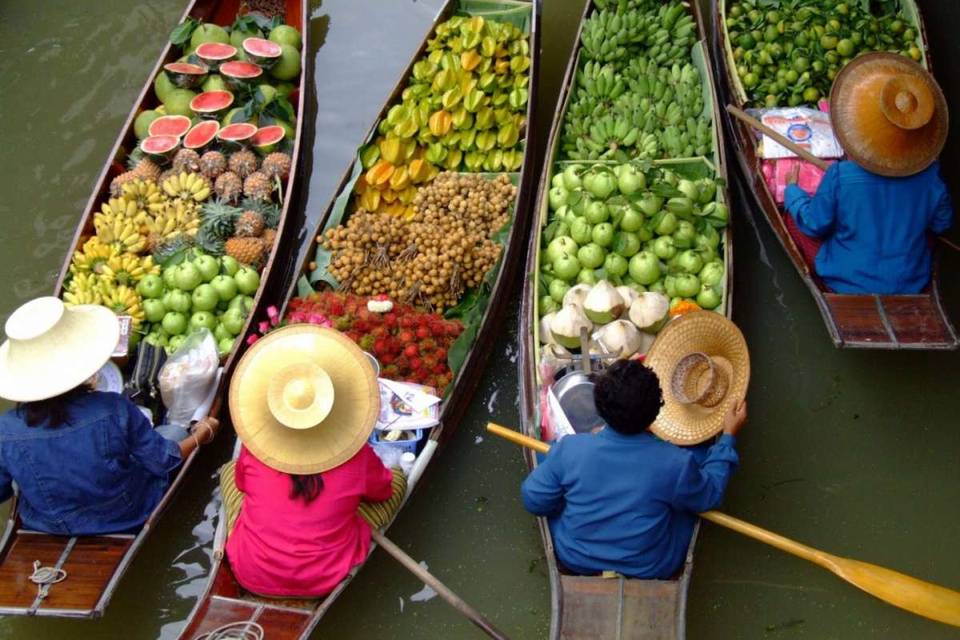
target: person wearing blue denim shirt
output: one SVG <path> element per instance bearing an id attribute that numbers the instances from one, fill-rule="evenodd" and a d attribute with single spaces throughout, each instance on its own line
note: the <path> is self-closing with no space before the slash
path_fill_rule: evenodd
<path id="1" fill-rule="evenodd" d="M 676 574 L 683 563 L 699 512 L 717 507 L 722 500 L 729 477 L 738 464 L 734 437 L 746 418 L 745 402 L 738 402 L 724 420 L 724 433 L 715 444 L 692 448 L 680 447 L 662 440 L 646 430 L 658 415 L 663 398 L 656 373 L 636 361 L 618 361 L 596 380 L 595 399 L 598 412 L 607 424 L 599 432 L 568 435 L 553 445 L 545 460 L 530 474 L 521 487 L 525 509 L 548 520 L 558 560 L 567 571 L 583 575 L 593 575 L 610 570 L 629 577 L 666 579 Z"/>
<path id="2" fill-rule="evenodd" d="M 170 480 L 170 474 L 201 442 L 195 434 L 177 442 L 164 438 L 131 400 L 119 394 L 93 391 L 93 377 L 109 358 L 120 336 L 116 316 L 106 308 L 90 305 L 66 307 L 56 298 L 39 298 L 18 308 L 4 326 L 8 339 L 0 347 L 0 397 L 19 403 L 0 417 L 0 502 L 10 499 L 17 489 L 19 515 L 24 528 L 62 535 L 92 535 L 126 532 L 139 528 L 162 498 Z M 206 442 L 213 438 L 219 422 L 207 417 L 197 425 Z"/>

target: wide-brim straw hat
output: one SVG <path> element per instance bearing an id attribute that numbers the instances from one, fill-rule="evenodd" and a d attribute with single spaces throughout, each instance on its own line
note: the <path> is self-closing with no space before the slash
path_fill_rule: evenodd
<path id="1" fill-rule="evenodd" d="M 258 340 L 240 359 L 230 385 L 229 402 L 231 417 L 238 437 L 256 458 L 272 468 L 289 474 L 314 474 L 337 467 L 355 455 L 367 440 L 376 422 L 380 407 L 378 381 L 372 365 L 362 350 L 344 335 L 334 330 L 306 324 L 297 324 L 279 329 Z"/>
<path id="2" fill-rule="evenodd" d="M 722 315 L 711 311 L 699 311 L 680 316 L 670 321 L 658 335 L 646 356 L 645 364 L 656 372 L 660 380 L 664 403 L 650 430 L 660 438 L 679 445 L 693 445 L 707 440 L 722 430 L 725 415 L 733 405 L 745 396 L 750 376 L 749 352 L 743 335 L 735 324 Z"/>
<path id="3" fill-rule="evenodd" d="M 844 67 L 835 79 L 831 93 L 831 118 L 834 132 L 849 158 L 869 171 L 883 176 L 896 177 L 913 175 L 925 169 L 936 160 L 944 146 L 948 131 L 948 111 L 945 97 L 932 75 L 917 63 L 900 55 L 888 53 L 871 53 L 859 56 Z"/>
<path id="4" fill-rule="evenodd" d="M 41 297 L 23 304 L 6 320 L 5 329 L 7 339 L 0 347 L 0 397 L 17 402 L 27 402 L 48 399 L 69 391 L 92 377 L 107 362 L 117 346 L 120 335 L 119 321 L 114 313 L 105 307 L 94 305 L 67 306 L 57 297 Z"/>

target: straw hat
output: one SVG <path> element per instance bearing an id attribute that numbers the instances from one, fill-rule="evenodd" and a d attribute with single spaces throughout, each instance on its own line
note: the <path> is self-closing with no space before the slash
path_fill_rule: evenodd
<path id="1" fill-rule="evenodd" d="M 258 459 L 272 468 L 286 473 L 307 474 L 323 472 L 346 462 L 362 448 L 376 422 L 379 411 L 379 390 L 376 375 L 364 352 L 349 339 L 335 330 L 304 324 L 299 324 L 276 330 L 256 342 L 242 357 L 232 378 L 229 393 L 230 412 L 238 437 Z"/>
<path id="2" fill-rule="evenodd" d="M 28 402 L 51 398 L 75 388 L 93 376 L 109 359 L 116 347 L 120 336 L 120 328 L 116 315 L 107 308 L 96 305 L 65 306 L 58 297 L 41 297 L 23 304 L 6 321 L 5 332 L 8 339 L 0 346 L 0 397 L 17 402 Z"/>
<path id="3" fill-rule="evenodd" d="M 939 155 L 945 143 L 948 130 L 948 111 L 944 95 L 932 75 L 916 63 L 900 55 L 888 53 L 872 53 L 859 56 L 844 67 L 835 79 L 831 93 L 831 117 L 835 134 L 849 157 L 867 170 L 880 175 L 895 177 L 912 175 L 926 169 Z"/>
<path id="4" fill-rule="evenodd" d="M 692 445 L 706 440 L 718 433 L 722 428 L 724 417 L 732 405 L 745 396 L 750 376 L 749 352 L 744 337 L 736 325 L 722 315 L 711 311 L 701 311 L 683 315 L 670 321 L 657 337 L 644 362 L 657 373 L 663 389 L 664 404 L 650 430 L 659 437 L 679 445 Z"/>

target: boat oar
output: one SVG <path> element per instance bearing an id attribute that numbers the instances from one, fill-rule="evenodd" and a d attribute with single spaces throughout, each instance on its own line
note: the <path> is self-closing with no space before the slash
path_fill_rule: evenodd
<path id="1" fill-rule="evenodd" d="M 884 601 L 918 615 L 955 626 L 960 626 L 960 592 L 931 583 L 879 566 L 847 558 L 836 556 L 802 544 L 738 519 L 716 511 L 707 511 L 699 515 L 705 519 L 814 563 L 832 572 L 858 588 Z M 548 444 L 493 423 L 488 423 L 487 430 L 514 443 L 545 453 L 551 448 Z"/>
<path id="2" fill-rule="evenodd" d="M 761 132 L 796 154 L 803 159 L 823 170 L 827 169 L 829 165 L 822 159 L 815 156 L 805 149 L 735 106 L 727 104 L 726 109 L 731 115 Z M 937 239 L 950 248 L 960 252 L 960 246 L 942 236 L 937 236 Z"/>
<path id="3" fill-rule="evenodd" d="M 372 539 L 411 572 L 490 637 L 499 640 L 507 640 L 507 637 L 494 627 L 486 618 L 457 595 L 376 529 L 371 529 Z"/>

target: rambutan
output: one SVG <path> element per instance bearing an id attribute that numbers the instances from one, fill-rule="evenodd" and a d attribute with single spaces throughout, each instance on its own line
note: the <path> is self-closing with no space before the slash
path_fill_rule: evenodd
<path id="1" fill-rule="evenodd" d="M 410 360 L 410 366 L 411 370 L 415 371 L 419 371 L 423 369 L 423 361 L 419 358 L 413 356 Z"/>
<path id="2" fill-rule="evenodd" d="M 406 344 L 411 343 L 415 341 L 416 337 L 414 333 L 410 331 L 402 331 L 398 334 L 398 338 L 400 342 Z"/>
<path id="3" fill-rule="evenodd" d="M 379 338 L 374 342 L 373 347 L 373 354 L 377 357 L 382 359 L 388 352 L 388 345 L 385 339 Z"/>
<path id="4" fill-rule="evenodd" d="M 376 339 L 373 335 L 369 334 L 364 334 L 357 343 L 360 348 L 364 350 L 369 352 L 374 346 Z"/>
<path id="5" fill-rule="evenodd" d="M 410 344 L 404 348 L 403 355 L 409 358 L 415 358 L 418 354 L 418 350 L 416 345 Z"/>
<path id="6" fill-rule="evenodd" d="M 431 333 L 428 327 L 421 324 L 416 331 L 416 337 L 422 340 L 430 337 Z"/>

